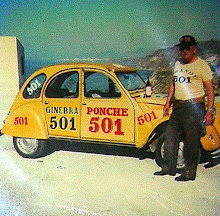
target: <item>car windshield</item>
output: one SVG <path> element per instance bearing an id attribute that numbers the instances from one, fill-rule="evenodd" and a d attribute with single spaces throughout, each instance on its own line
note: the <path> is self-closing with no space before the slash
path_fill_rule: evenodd
<path id="1" fill-rule="evenodd" d="M 121 72 L 119 73 L 120 72 L 116 73 L 116 75 L 126 89 L 130 91 L 135 90 L 142 89 L 146 87 L 146 85 L 141 77 L 135 72 Z"/>
<path id="2" fill-rule="evenodd" d="M 139 76 L 140 74 L 140 76 L 145 82 L 146 84 L 147 82 L 148 81 L 150 76 L 151 76 L 151 72 L 147 70 L 138 70 L 137 72 Z"/>

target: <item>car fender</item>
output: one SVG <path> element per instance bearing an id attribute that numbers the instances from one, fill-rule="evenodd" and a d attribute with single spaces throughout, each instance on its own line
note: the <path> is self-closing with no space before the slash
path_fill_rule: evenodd
<path id="1" fill-rule="evenodd" d="M 215 112 L 216 111 L 215 115 L 215 119 L 213 124 L 217 131 L 220 136 L 220 97 L 216 97 L 215 108 L 216 108 Z"/>
<path id="2" fill-rule="evenodd" d="M 39 103 L 29 103 L 18 107 L 18 108 L 14 110 L 8 114 L 4 124 L 1 132 L 4 134 L 17 137 L 25 137 L 39 139 L 48 139 L 48 135 L 47 130 L 43 109 L 41 104 Z"/>
<path id="3" fill-rule="evenodd" d="M 144 146 L 149 144 L 150 138 L 154 132 L 162 124 L 168 121 L 170 116 L 163 116 L 163 107 L 165 103 L 165 99 L 161 100 L 156 103 L 155 101 L 151 103 L 148 102 L 150 101 L 144 100 L 137 100 L 138 104 L 135 109 L 136 111 L 136 144 L 137 148 L 141 148 Z"/>
<path id="4" fill-rule="evenodd" d="M 157 133 L 161 135 L 164 131 L 163 131 L 161 126 L 165 123 L 167 124 L 168 120 L 169 122 L 169 117 L 164 117 L 162 118 L 157 121 L 152 125 L 151 126 L 151 127 L 146 129 L 144 134 L 143 132 L 142 135 L 143 133 L 143 138 L 142 142 L 137 145 L 137 148 L 143 148 L 144 146 L 146 147 L 150 145 L 148 144 L 150 144 L 152 140 L 151 141 L 151 137 L 154 138 L 155 133 Z"/>

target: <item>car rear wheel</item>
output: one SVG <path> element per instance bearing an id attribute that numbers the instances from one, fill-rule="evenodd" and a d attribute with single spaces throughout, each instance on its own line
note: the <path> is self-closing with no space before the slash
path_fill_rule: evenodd
<path id="1" fill-rule="evenodd" d="M 37 158 L 43 156 L 46 150 L 46 144 L 47 140 L 41 140 L 37 139 L 25 138 L 13 137 L 13 143 L 15 148 L 19 155 L 20 155 L 25 158 Z"/>
<path id="2" fill-rule="evenodd" d="M 157 144 L 155 154 L 156 152 L 156 162 L 161 168 L 162 166 L 162 165 L 164 158 L 164 150 L 165 136 L 163 135 L 158 139 L 158 143 Z M 185 166 L 183 154 L 183 149 L 184 143 L 181 141 L 179 144 L 178 156 L 177 161 L 177 167 L 175 168 L 179 169 L 183 168 Z"/>

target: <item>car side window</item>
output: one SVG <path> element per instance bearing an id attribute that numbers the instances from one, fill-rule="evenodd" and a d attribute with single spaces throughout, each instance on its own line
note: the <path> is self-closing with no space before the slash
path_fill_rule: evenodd
<path id="1" fill-rule="evenodd" d="M 45 74 L 41 74 L 37 76 L 30 81 L 25 88 L 23 93 L 23 97 L 26 99 L 39 98 L 41 93 L 42 87 L 46 79 L 46 75 Z"/>
<path id="2" fill-rule="evenodd" d="M 79 95 L 79 76 L 77 71 L 71 71 L 73 72 L 69 72 L 63 73 L 59 75 L 52 79 L 47 88 L 45 92 L 45 96 L 48 98 L 77 98 Z"/>
<path id="3" fill-rule="evenodd" d="M 121 93 L 117 86 L 109 77 L 102 73 L 96 72 L 91 72 L 85 72 L 84 75 L 84 93 L 85 97 L 90 98 L 117 98 L 121 97 Z"/>

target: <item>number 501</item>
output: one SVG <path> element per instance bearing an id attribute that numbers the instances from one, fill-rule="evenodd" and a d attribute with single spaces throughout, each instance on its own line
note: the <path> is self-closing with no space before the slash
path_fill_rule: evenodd
<path id="1" fill-rule="evenodd" d="M 91 117 L 89 131 L 94 132 L 92 133 L 96 133 L 101 129 L 105 133 L 111 133 L 115 125 L 116 129 L 114 133 L 116 134 L 114 135 L 124 135 L 124 133 L 121 129 L 122 125 L 121 119 L 118 119 L 113 122 L 112 119 L 108 118 L 103 118 L 103 119 L 99 121 L 99 117 L 93 117 L 92 119 Z"/>
<path id="2" fill-rule="evenodd" d="M 51 117 L 50 121 L 51 125 L 50 123 L 50 128 L 54 130 L 58 128 L 58 127 L 63 130 L 66 130 L 69 126 L 70 124 L 70 130 L 76 130 L 75 125 L 75 119 L 74 117 L 69 120 L 64 116 L 63 116 L 59 119 L 58 120 L 56 116 L 52 116 L 54 117 Z"/>

